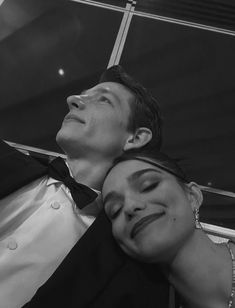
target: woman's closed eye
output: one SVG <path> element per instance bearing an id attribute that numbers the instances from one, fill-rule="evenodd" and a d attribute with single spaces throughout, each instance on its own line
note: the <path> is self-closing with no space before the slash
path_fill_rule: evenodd
<path id="1" fill-rule="evenodd" d="M 113 204 L 110 204 L 106 206 L 105 207 L 105 211 L 107 215 L 109 218 L 109 219 L 113 220 L 114 219 L 118 216 L 120 212 L 122 207 L 121 204 L 117 203 Z"/>
<path id="2" fill-rule="evenodd" d="M 141 192 L 145 193 L 149 192 L 153 190 L 158 186 L 159 182 L 160 181 L 146 181 L 142 183 L 141 188 Z"/>

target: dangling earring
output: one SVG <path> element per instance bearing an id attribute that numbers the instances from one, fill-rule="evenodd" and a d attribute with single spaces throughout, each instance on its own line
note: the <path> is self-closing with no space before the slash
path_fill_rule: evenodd
<path id="1" fill-rule="evenodd" d="M 199 220 L 199 209 L 197 208 L 196 207 L 194 211 L 195 219 L 195 228 L 198 229 L 202 229 L 202 227 Z"/>

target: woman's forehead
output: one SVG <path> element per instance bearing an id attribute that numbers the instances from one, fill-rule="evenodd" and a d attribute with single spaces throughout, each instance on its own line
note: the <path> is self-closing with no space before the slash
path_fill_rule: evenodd
<path id="1" fill-rule="evenodd" d="M 141 161 L 134 159 L 129 159 L 131 160 L 127 160 L 119 162 L 110 170 L 109 174 L 114 173 L 119 173 L 119 172 L 127 174 L 129 173 L 133 173 L 135 171 L 140 170 L 138 169 L 148 168 L 151 166 L 155 167 L 149 162 Z"/>
<path id="2" fill-rule="evenodd" d="M 130 180 L 135 178 L 135 176 L 137 177 L 146 170 L 150 171 L 151 170 L 159 172 L 157 173 L 161 173 L 165 172 L 163 171 L 159 168 L 158 167 L 153 165 L 149 162 L 141 161 L 135 159 L 131 159 L 131 160 L 122 161 L 116 164 L 109 172 L 104 182 L 104 186 L 102 187 L 106 186 L 111 183 L 117 183 L 124 184 L 124 181 L 128 179 Z"/>
<path id="3" fill-rule="evenodd" d="M 157 170 L 159 170 L 159 169 L 164 173 L 168 174 L 186 183 L 189 182 L 183 171 L 178 167 L 176 163 L 165 161 L 157 160 L 152 158 L 139 156 L 135 156 L 133 157 L 128 157 L 116 163 L 107 173 L 108 176 L 111 171 L 112 171 L 116 173 L 123 173 L 125 174 L 133 172 L 133 169 L 146 167 L 150 165 L 151 166 Z M 124 170 L 122 171 L 119 170 Z"/>

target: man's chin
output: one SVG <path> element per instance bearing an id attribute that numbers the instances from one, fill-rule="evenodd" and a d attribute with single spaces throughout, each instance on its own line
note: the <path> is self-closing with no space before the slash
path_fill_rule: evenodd
<path id="1" fill-rule="evenodd" d="M 71 133 L 66 131 L 63 127 L 58 131 L 58 132 L 56 136 L 56 141 L 58 145 L 62 150 L 65 154 L 70 156 L 75 151 L 74 146 L 75 148 L 76 144 L 75 140 L 71 137 Z"/>
<path id="2" fill-rule="evenodd" d="M 61 137 L 61 129 L 57 132 L 56 137 L 56 141 L 58 145 L 59 145 Z"/>
<path id="3" fill-rule="evenodd" d="M 56 141 L 59 147 L 63 150 L 64 150 L 63 145 L 64 144 L 66 143 L 66 139 L 67 139 L 64 134 L 62 128 L 58 131 L 58 132 L 56 136 Z"/>

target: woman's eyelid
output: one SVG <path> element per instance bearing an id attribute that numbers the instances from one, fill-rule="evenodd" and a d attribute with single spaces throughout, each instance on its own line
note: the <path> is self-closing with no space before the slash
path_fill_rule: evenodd
<path id="1" fill-rule="evenodd" d="M 145 190 L 146 190 L 157 187 L 161 180 L 159 176 L 155 174 L 151 175 L 150 174 L 148 175 L 146 177 L 146 175 L 142 177 L 142 179 L 141 180 L 140 178 L 139 187 L 142 191 Z"/>
<path id="2" fill-rule="evenodd" d="M 122 207 L 121 203 L 119 202 L 115 202 L 113 203 L 109 203 L 109 205 L 105 205 L 105 209 L 107 210 L 105 210 L 108 216 L 108 217 L 112 218 L 119 212 Z"/>
<path id="3" fill-rule="evenodd" d="M 159 181 L 150 181 L 152 182 L 147 182 L 147 184 L 145 183 L 142 185 L 141 190 L 143 192 L 148 192 L 154 189 L 159 185 Z"/>

